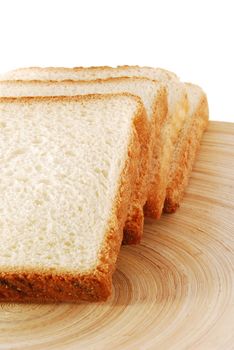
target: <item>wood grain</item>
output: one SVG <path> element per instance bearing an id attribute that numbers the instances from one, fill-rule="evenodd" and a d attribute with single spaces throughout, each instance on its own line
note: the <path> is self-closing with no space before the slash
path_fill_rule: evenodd
<path id="1" fill-rule="evenodd" d="M 114 276 L 113 294 L 109 302 L 91 304 L 83 303 L 79 305 L 65 304 L 36 305 L 0 304 L 0 349 L 110 349 L 202 349 L 234 349 L 234 274 L 233 270 L 234 262 L 234 219 L 234 124 L 212 122 L 204 138 L 185 198 L 181 207 L 176 214 L 166 215 L 158 222 L 151 220 L 146 221 L 143 242 L 138 246 L 123 246 L 118 262 L 118 268 Z"/>

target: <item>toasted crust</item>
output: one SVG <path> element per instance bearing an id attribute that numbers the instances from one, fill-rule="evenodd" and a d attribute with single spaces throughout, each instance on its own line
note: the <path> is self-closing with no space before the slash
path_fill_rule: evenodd
<path id="1" fill-rule="evenodd" d="M 169 183 L 167 187 L 167 193 L 164 205 L 164 212 L 169 213 L 173 213 L 179 207 L 189 180 L 192 169 L 200 144 L 202 136 L 208 124 L 208 105 L 206 96 L 204 94 L 195 112 L 192 117 L 187 120 L 186 124 L 180 134 L 179 139 L 179 143 L 174 161 L 178 164 L 176 168 L 172 169 L 170 173 L 170 179 Z"/>
<path id="2" fill-rule="evenodd" d="M 107 299 L 111 292 L 111 281 L 123 236 L 123 227 L 126 219 L 131 193 L 130 189 L 134 182 L 137 175 L 137 161 L 139 158 L 140 146 L 135 125 L 141 121 L 142 106 L 137 98 L 138 109 L 134 119 L 130 144 L 128 150 L 128 157 L 121 175 L 119 185 L 119 189 L 113 204 L 112 213 L 104 239 L 103 244 L 95 270 L 80 274 L 75 272 L 67 273 L 63 271 L 53 272 L 45 270 L 24 270 L 14 271 L 8 270 L 0 272 L 0 301 L 29 302 L 59 302 L 63 301 L 76 302 L 80 300 L 98 301 Z M 98 98 L 109 98 L 106 96 L 98 96 L 93 95 L 82 97 L 66 97 L 18 98 L 0 98 L 0 102 L 18 103 L 37 102 L 43 101 L 47 102 L 62 101 L 76 101 L 93 99 Z"/>

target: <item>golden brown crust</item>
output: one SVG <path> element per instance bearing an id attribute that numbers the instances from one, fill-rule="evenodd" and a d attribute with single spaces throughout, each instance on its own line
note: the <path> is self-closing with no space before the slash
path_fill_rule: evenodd
<path id="1" fill-rule="evenodd" d="M 41 103 L 42 102 L 48 103 L 49 102 L 73 102 L 77 101 L 80 102 L 93 100 L 98 99 L 107 99 L 119 97 L 123 96 L 128 97 L 130 97 L 136 101 L 138 105 L 138 108 L 141 108 L 141 99 L 138 97 L 132 94 L 128 93 L 117 93 L 113 94 L 109 93 L 111 94 L 88 94 L 84 95 L 68 96 L 38 96 L 16 97 L 0 97 L 0 103 L 28 103 L 33 102 L 33 103 L 37 102 Z"/>
<path id="2" fill-rule="evenodd" d="M 173 160 L 177 165 L 175 169 L 171 170 L 169 183 L 167 187 L 167 193 L 164 205 L 164 212 L 169 213 L 174 213 L 179 206 L 184 194 L 185 189 L 188 183 L 197 152 L 199 148 L 202 136 L 208 124 L 208 106 L 207 99 L 204 94 L 195 112 L 191 118 L 189 118 L 185 126 L 181 132 L 179 138 L 179 151 L 177 152 L 176 159 Z"/>
<path id="3" fill-rule="evenodd" d="M 99 253 L 99 260 L 95 269 L 86 273 L 73 273 L 42 271 L 24 270 L 16 272 L 4 271 L 0 272 L 0 301 L 31 302 L 58 302 L 65 301 L 76 302 L 80 300 L 98 301 L 107 299 L 111 292 L 111 281 L 123 236 L 123 227 L 126 220 L 129 204 L 131 192 L 131 188 L 137 175 L 138 167 L 137 162 L 139 158 L 140 146 L 136 129 L 135 123 L 141 122 L 142 106 L 137 98 L 138 109 L 134 119 L 133 124 L 131 139 L 128 150 L 128 156 L 120 178 L 119 189 L 114 202 L 111 216 L 101 251 Z M 17 101 L 22 103 L 30 101 L 52 101 L 77 100 L 77 97 L 65 98 L 61 97 L 55 98 L 21 98 Z M 10 98 L 2 98 L 0 102 L 14 102 L 17 100 Z M 79 96 L 78 100 L 82 99 Z"/>
<path id="4" fill-rule="evenodd" d="M 30 80 L 24 80 L 20 79 L 12 80 L 5 79 L 7 80 L 0 80 L 0 85 L 1 83 L 10 84 L 18 83 L 27 84 L 59 84 L 57 83 L 73 84 L 78 82 L 80 84 L 85 84 L 102 83 L 120 81 L 135 81 L 133 80 L 140 81 L 144 81 L 157 82 L 159 81 L 155 80 L 145 77 L 138 77 L 120 76 L 122 77 L 117 77 L 99 78 L 95 78 L 91 80 L 66 79 L 60 80 L 52 80 L 48 79 L 38 80 L 34 79 Z"/>
<path id="5" fill-rule="evenodd" d="M 124 229 L 123 234 L 124 232 L 122 244 L 127 245 L 140 243 L 143 234 L 144 216 L 143 207 L 135 202 L 135 204 L 132 204 L 126 221 L 124 227 Z"/>
<path id="6" fill-rule="evenodd" d="M 137 132 L 138 124 L 142 126 L 142 121 L 146 121 L 145 118 L 143 105 L 141 105 L 133 121 L 132 136 L 132 141 L 129 147 L 128 152 L 128 158 L 122 176 L 122 180 L 119 191 L 116 198 L 116 211 L 112 218 L 110 222 L 110 228 L 107 234 L 106 239 L 106 247 L 105 244 L 100 254 L 100 262 L 98 270 L 112 275 L 113 271 L 114 272 L 116 260 L 123 238 L 123 231 L 126 220 L 131 207 L 131 192 L 138 174 L 139 169 L 138 164 L 141 151 L 141 145 L 139 141 L 138 130 Z M 118 233 L 113 235 L 112 230 Z"/>
<path id="7" fill-rule="evenodd" d="M 150 191 L 147 202 L 144 208 L 145 215 L 153 218 L 160 219 L 163 209 L 166 196 L 166 191 L 168 183 L 169 178 L 170 166 L 170 162 L 173 155 L 173 148 L 165 151 L 161 147 L 161 153 L 159 157 L 159 163 L 157 169 L 157 177 L 155 177 L 155 186 L 157 186 L 155 191 Z M 184 93 L 181 95 L 181 99 L 177 101 L 177 105 L 181 107 L 177 110 L 173 111 L 173 114 L 176 113 L 175 116 L 183 110 L 183 114 L 187 109 L 188 104 L 186 91 L 184 89 Z M 175 142 L 173 140 L 178 138 L 178 130 L 173 128 L 170 132 L 171 142 Z M 166 120 L 170 121 L 168 119 L 173 117 L 168 110 L 168 101 L 165 105 L 164 115 Z M 164 136 L 160 134 L 160 142 L 162 147 L 164 140 Z M 180 117 L 178 118 L 182 121 Z M 171 124 L 171 122 L 168 123 Z"/>
<path id="8" fill-rule="evenodd" d="M 104 300 L 109 296 L 111 285 L 111 280 L 109 276 L 105 279 L 100 275 L 91 275 L 87 274 L 81 275 L 61 274 L 43 273 L 31 271 L 22 271 L 18 273 L 10 272 L 0 272 L 0 301 L 3 302 L 9 301 L 20 302 L 57 302 L 66 301 L 75 302 L 81 300 L 88 300 L 93 301 Z"/>
<path id="9" fill-rule="evenodd" d="M 140 153 L 137 161 L 138 163 L 138 174 L 136 175 L 134 183 L 132 185 L 132 190 L 131 203 L 128 214 L 126 222 L 124 228 L 124 235 L 123 244 L 136 244 L 140 242 L 143 232 L 144 215 L 143 211 L 143 207 L 146 202 L 148 193 L 149 184 L 148 179 L 150 160 L 151 153 L 152 153 L 150 141 L 150 136 L 149 125 L 145 109 L 142 103 L 141 109 L 139 112 L 139 117 L 135 118 L 134 124 L 138 137 L 140 144 Z"/>
<path id="10" fill-rule="evenodd" d="M 162 146 L 163 142 L 161 130 L 163 125 L 166 121 L 168 117 L 168 104 L 167 100 L 168 96 L 168 90 L 162 87 L 154 103 L 153 108 L 153 112 L 151 125 L 151 129 L 152 137 L 151 135 L 152 150 L 151 165 L 150 169 L 149 188 L 147 202 L 144 208 L 145 215 L 151 217 L 156 218 L 161 215 L 161 211 L 162 203 L 161 193 L 163 186 L 163 180 L 160 169 L 161 168 Z"/>

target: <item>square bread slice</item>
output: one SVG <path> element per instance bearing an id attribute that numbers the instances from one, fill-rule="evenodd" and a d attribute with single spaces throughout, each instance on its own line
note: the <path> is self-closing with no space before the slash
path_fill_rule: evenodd
<path id="1" fill-rule="evenodd" d="M 196 155 L 200 145 L 202 136 L 208 124 L 208 119 L 209 115 L 207 98 L 204 92 L 199 86 L 188 83 L 185 84 L 187 90 L 189 109 L 188 117 L 180 133 L 176 146 L 170 171 L 169 182 L 167 188 L 167 193 L 164 207 L 164 211 L 168 213 L 174 213 L 180 204 L 184 194 L 184 192 L 188 183 Z"/>
<path id="2" fill-rule="evenodd" d="M 36 67 L 19 69 L 9 72 L 2 77 L 2 79 L 16 79 L 29 80 L 33 79 L 40 80 L 65 80 L 69 79 L 76 80 L 82 80 L 105 79 L 116 77 L 143 77 L 163 83 L 167 92 L 166 113 L 165 123 L 162 125 L 160 137 L 161 145 L 161 154 L 158 158 L 158 162 L 155 166 L 154 173 L 159 173 L 152 187 L 158 187 L 157 192 L 153 190 L 149 191 L 147 202 L 144 209 L 146 215 L 156 218 L 160 218 L 163 208 L 166 195 L 166 185 L 169 179 L 169 171 L 175 144 L 178 138 L 178 134 L 182 128 L 188 112 L 188 105 L 186 91 L 184 84 L 182 84 L 174 73 L 158 68 L 131 66 L 120 66 L 116 68 L 109 67 L 65 68 L 58 68 L 54 67 L 46 68 L 42 68 Z"/>
<path id="3" fill-rule="evenodd" d="M 0 189 L 1 193 L 0 208 L 0 301 L 22 301 L 33 302 L 95 300 L 104 300 L 111 294 L 111 281 L 123 236 L 123 229 L 130 203 L 132 187 L 137 177 L 140 146 L 138 132 L 145 122 L 144 108 L 138 97 L 122 95 L 92 95 L 79 97 L 0 98 L 0 148 L 1 170 Z"/>
<path id="4" fill-rule="evenodd" d="M 142 237 L 144 217 L 143 208 L 146 202 L 147 198 L 151 197 L 155 208 L 159 211 L 163 205 L 164 201 L 167 182 L 165 180 L 164 173 L 160 174 L 160 164 L 163 163 L 162 159 L 162 130 L 167 127 L 168 122 L 167 109 L 167 94 L 165 88 L 159 83 L 146 78 L 132 78 L 112 78 L 104 80 L 84 81 L 17 81 L 0 81 L 0 96 L 41 96 L 80 95 L 98 93 L 106 94 L 111 93 L 130 93 L 140 97 L 144 104 L 150 127 L 147 129 L 144 124 L 139 126 L 139 140 L 141 144 L 141 152 L 139 168 L 140 178 L 136 179 L 133 191 L 132 205 L 124 229 L 124 243 L 129 244 L 134 243 L 138 243 Z M 148 153 L 149 158 L 145 159 Z M 145 163 L 148 159 L 149 163 Z"/>

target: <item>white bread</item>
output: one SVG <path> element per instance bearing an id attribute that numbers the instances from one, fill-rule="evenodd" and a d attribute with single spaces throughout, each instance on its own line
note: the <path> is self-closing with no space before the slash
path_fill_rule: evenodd
<path id="1" fill-rule="evenodd" d="M 187 116 L 188 108 L 186 89 L 175 74 L 158 68 L 131 66 L 120 66 L 116 68 L 109 67 L 67 68 L 55 68 L 57 67 L 43 68 L 36 67 L 28 68 L 24 68 L 9 72 L 4 75 L 2 79 L 18 79 L 27 80 L 31 79 L 44 80 L 64 80 L 69 79 L 78 80 L 107 79 L 113 77 L 121 77 L 125 76 L 132 77 L 145 77 L 152 80 L 160 81 L 165 87 L 167 91 L 167 101 L 166 105 L 167 111 L 163 112 L 166 114 L 165 123 L 162 127 L 159 140 L 161 143 L 161 155 L 158 162 L 155 162 L 155 170 L 158 175 L 151 187 L 157 189 L 157 195 L 155 190 L 150 190 L 145 209 L 146 215 L 157 218 L 160 218 L 166 195 L 166 185 L 169 179 L 169 172 L 174 150 L 174 145 L 177 141 L 179 133 L 183 126 Z"/>
<path id="2" fill-rule="evenodd" d="M 182 199 L 189 180 L 192 169 L 201 141 L 202 136 L 208 124 L 209 112 L 207 98 L 203 90 L 199 86 L 188 83 L 185 84 L 187 92 L 189 105 L 189 110 L 188 117 L 179 135 L 178 141 L 176 145 L 171 166 L 166 198 L 164 206 L 164 211 L 168 213 L 175 212 L 180 205 Z"/>
<path id="3" fill-rule="evenodd" d="M 141 131 L 138 133 L 143 136 L 140 139 L 141 147 L 140 170 L 140 180 L 135 183 L 136 186 L 133 192 L 135 195 L 132 199 L 132 204 L 124 230 L 124 243 L 138 243 L 141 238 L 143 230 L 143 206 L 145 205 L 148 195 L 154 199 L 154 204 L 160 211 L 164 201 L 164 197 L 160 194 L 165 192 L 166 186 L 165 178 L 159 176 L 159 165 L 161 161 L 162 143 L 162 130 L 167 128 L 168 123 L 166 112 L 167 111 L 166 104 L 167 99 L 166 90 L 158 83 L 145 78 L 129 78 L 111 78 L 106 80 L 82 81 L 0 81 L 0 96 L 42 96 L 79 95 L 97 93 L 115 93 L 126 92 L 134 94 L 140 97 L 144 104 L 150 125 L 150 132 L 141 126 Z M 145 162 L 147 153 L 150 157 L 150 169 Z"/>
<path id="4" fill-rule="evenodd" d="M 105 300 L 111 293 L 111 280 L 123 235 L 122 233 L 128 210 L 133 184 L 137 175 L 137 161 L 140 155 L 140 146 L 137 129 L 145 123 L 143 107 L 139 99 L 133 96 L 119 95 L 93 95 L 84 97 L 0 98 L 0 126 L 1 130 L 0 149 L 1 168 L 0 233 L 1 248 L 0 253 L 0 300 L 9 301 L 54 301 Z"/>

